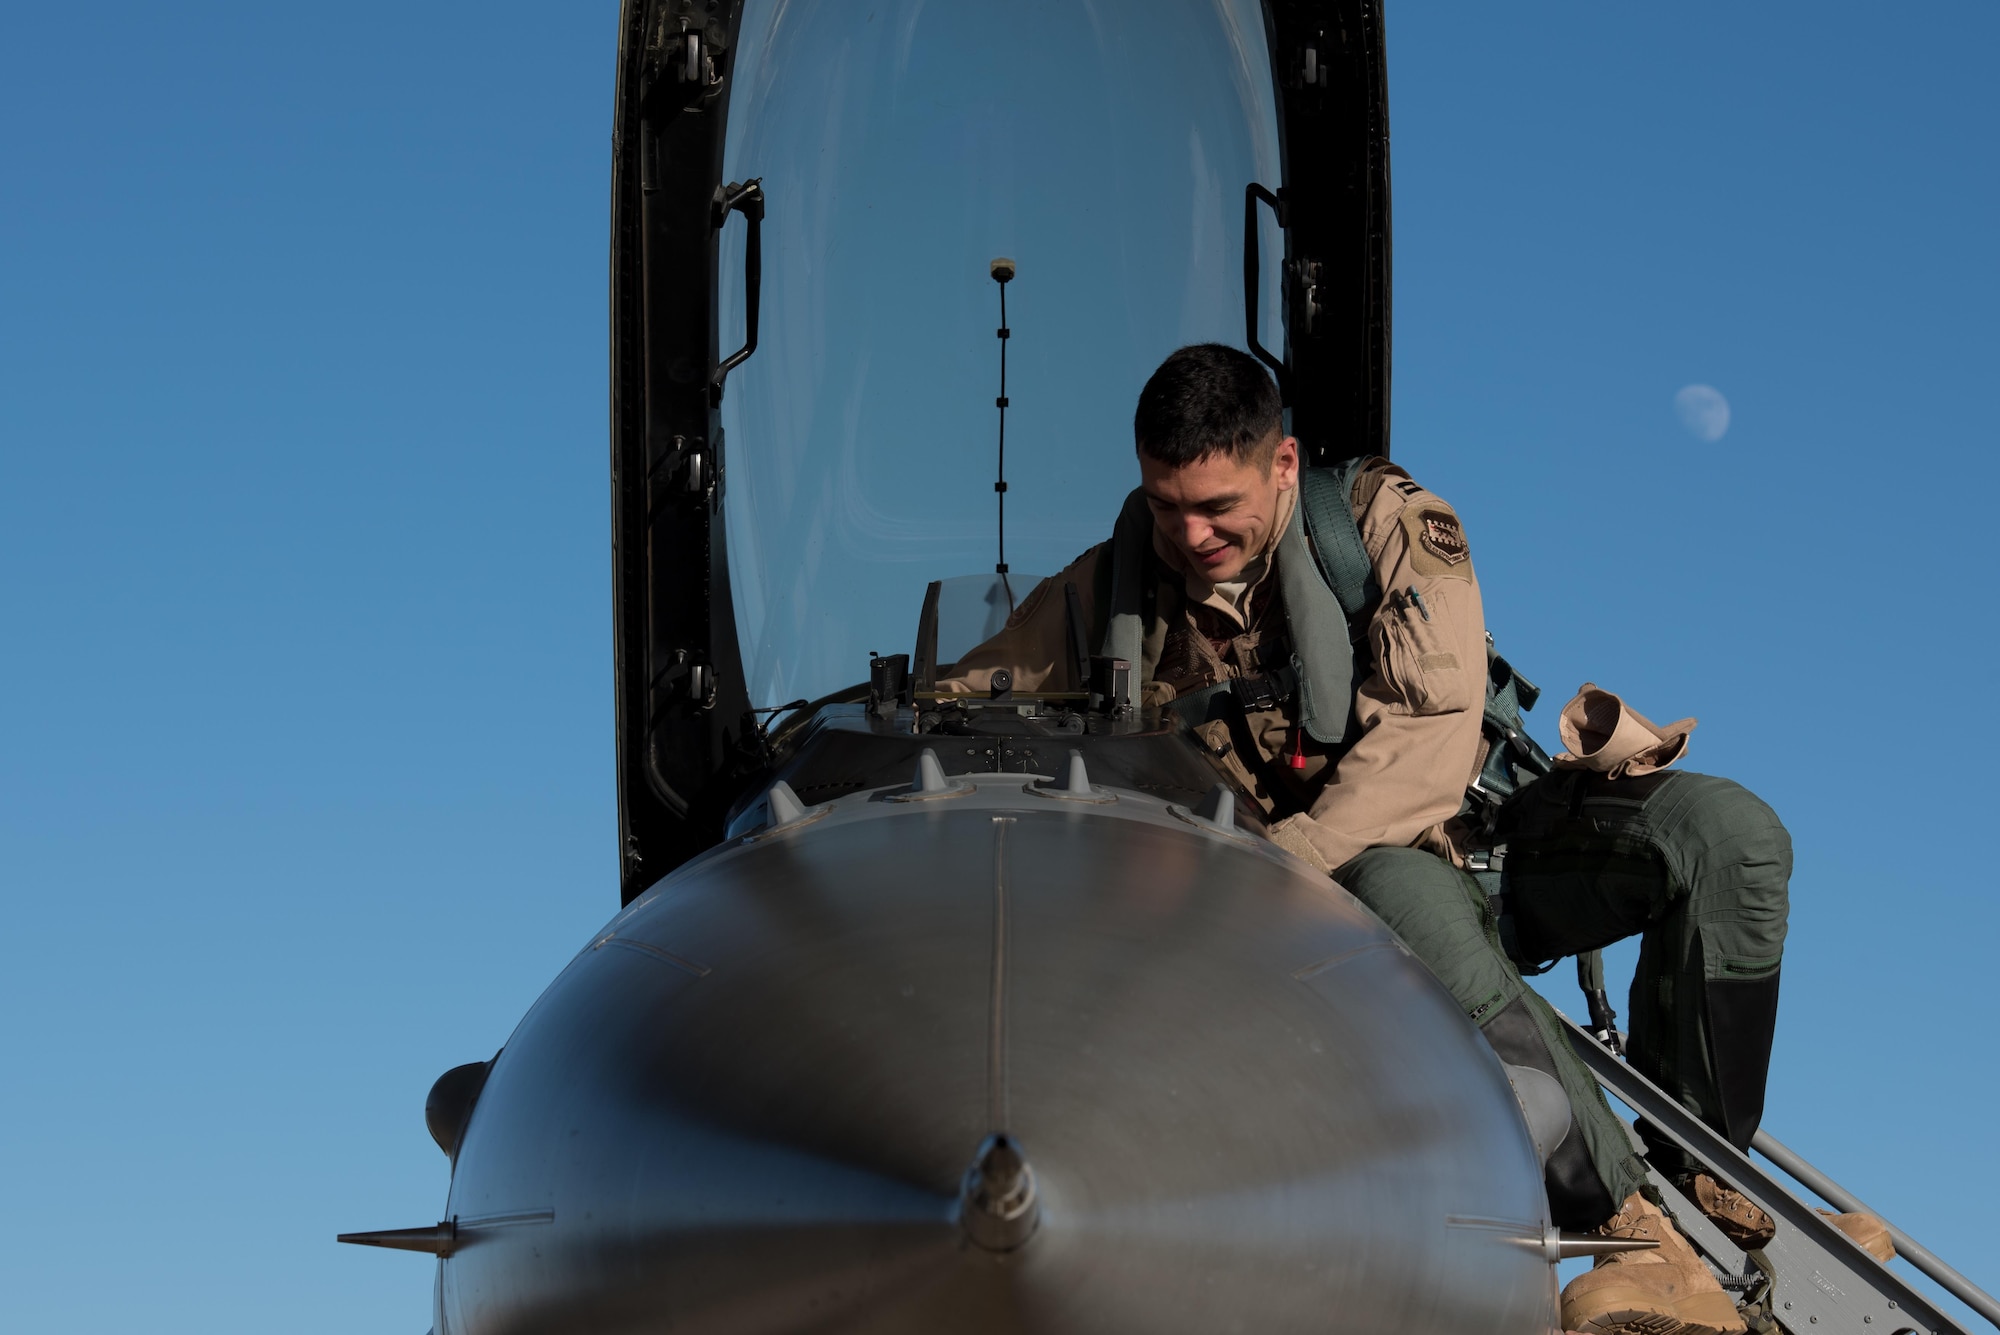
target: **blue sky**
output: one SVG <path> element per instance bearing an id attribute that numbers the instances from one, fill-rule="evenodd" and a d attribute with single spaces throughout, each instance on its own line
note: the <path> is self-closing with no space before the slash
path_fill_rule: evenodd
<path id="1" fill-rule="evenodd" d="M 0 1053 L 9 1074 L 0 1108 L 0 1327 L 60 1331 L 423 1330 L 431 1275 L 422 1259 L 333 1246 L 333 1231 L 434 1221 L 447 1169 L 420 1126 L 423 1091 L 444 1067 L 490 1054 L 561 963 L 616 906 L 603 335 L 614 7 L 294 6 L 14 6 L 0 57 Z M 1987 1285 L 2000 1288 L 1990 1104 L 1998 1093 L 1984 987 L 1999 926 L 1986 730 L 1995 689 L 1990 500 L 1995 488 L 1996 112 L 1987 64 L 2000 24 L 1991 6 L 1711 6 L 1400 4 L 1389 11 L 1396 198 L 1395 454 L 1463 513 L 1500 643 L 1557 700 L 1591 678 L 1660 719 L 1699 715 L 1690 765 L 1739 778 L 1774 803 L 1798 843 L 1793 929 L 1767 1125 Z M 1720 440 L 1698 440 L 1673 408 L 1687 384 L 1713 385 L 1733 407 Z"/>

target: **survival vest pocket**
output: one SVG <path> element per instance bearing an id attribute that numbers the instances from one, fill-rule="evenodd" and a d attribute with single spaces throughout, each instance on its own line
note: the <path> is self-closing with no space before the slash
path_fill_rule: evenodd
<path id="1" fill-rule="evenodd" d="M 1483 673 L 1470 672 L 1445 630 L 1450 621 L 1447 591 L 1434 585 L 1420 603 L 1401 590 L 1385 596 L 1369 629 L 1376 659 L 1398 703 L 1391 708 L 1413 715 L 1431 715 L 1458 712 L 1472 707 L 1484 689 Z"/>

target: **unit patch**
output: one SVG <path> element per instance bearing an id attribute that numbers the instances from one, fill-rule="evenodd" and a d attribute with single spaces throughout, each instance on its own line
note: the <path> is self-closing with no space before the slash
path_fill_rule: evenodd
<path id="1" fill-rule="evenodd" d="M 1469 548 L 1458 519 L 1447 511 L 1433 509 L 1422 511 L 1418 517 L 1419 541 L 1425 550 L 1450 566 L 1461 564 L 1469 558 Z"/>

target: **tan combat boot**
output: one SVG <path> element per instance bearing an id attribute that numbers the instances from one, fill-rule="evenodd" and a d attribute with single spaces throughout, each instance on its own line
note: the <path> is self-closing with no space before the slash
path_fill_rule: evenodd
<path id="1" fill-rule="evenodd" d="M 1770 1215 L 1736 1190 L 1724 1185 L 1708 1173 L 1699 1172 L 1681 1185 L 1696 1206 L 1732 1242 L 1746 1250 L 1760 1249 L 1775 1237 L 1776 1225 Z"/>
<path id="2" fill-rule="evenodd" d="M 1746 1250 L 1759 1249 L 1775 1237 L 1776 1223 L 1763 1209 L 1706 1173 L 1698 1173 L 1681 1185 L 1693 1202 L 1730 1240 Z M 1887 1262 L 1896 1256 L 1886 1223 L 1866 1213 L 1839 1213 L 1821 1208 L 1817 1212 L 1879 1261 Z"/>
<path id="3" fill-rule="evenodd" d="M 1859 1212 L 1839 1213 L 1823 1209 L 1817 1211 L 1843 1233 L 1878 1260 L 1885 1263 L 1893 1259 L 1896 1254 L 1887 1225 L 1875 1216 Z"/>
<path id="4" fill-rule="evenodd" d="M 1561 1296 L 1564 1329 L 1589 1335 L 1743 1335 L 1748 1327 L 1709 1269 L 1659 1208 L 1636 1192 L 1598 1232 L 1605 1237 L 1650 1239 L 1659 1243 L 1658 1249 L 1618 1253 L 1600 1260 L 1595 1268 L 1570 1282 Z"/>

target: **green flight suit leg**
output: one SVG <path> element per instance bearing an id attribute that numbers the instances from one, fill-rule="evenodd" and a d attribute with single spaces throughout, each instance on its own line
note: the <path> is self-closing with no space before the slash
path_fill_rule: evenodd
<path id="1" fill-rule="evenodd" d="M 1335 880 L 1368 906 L 1445 984 L 1503 1061 L 1555 1076 L 1567 1093 L 1574 1118 L 1569 1132 L 1544 1167 L 1552 1217 L 1558 1227 L 1585 1230 L 1601 1225 L 1644 1180 L 1644 1168 L 1593 1077 L 1571 1050 L 1549 1005 L 1525 983 L 1501 947 L 1497 923 L 1480 886 L 1471 876 L 1428 852 L 1410 848 L 1376 848 L 1365 851 L 1333 873 Z"/>
<path id="2" fill-rule="evenodd" d="M 1761 1118 L 1775 1023 L 1793 851 L 1788 834 L 1768 805 L 1730 780 L 1676 770 L 1616 781 L 1587 771 L 1556 772 L 1522 790 L 1502 810 L 1496 837 L 1507 845 L 1502 891 L 1517 958 L 1532 963 L 1598 949 L 1636 933 L 1644 933 L 1629 1002 L 1629 1061 L 1736 1146 L 1746 1150 Z M 1681 1152 L 1642 1123 L 1650 1161 L 1671 1177 L 1694 1168 Z"/>

